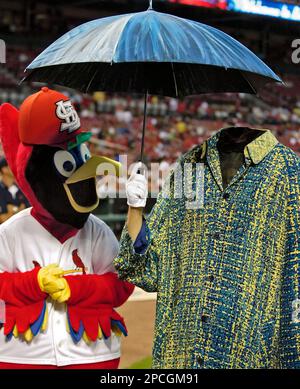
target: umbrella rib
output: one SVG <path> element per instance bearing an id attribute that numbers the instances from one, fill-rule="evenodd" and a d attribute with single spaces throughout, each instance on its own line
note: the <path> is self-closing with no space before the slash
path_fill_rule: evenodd
<path id="1" fill-rule="evenodd" d="M 97 69 L 89 82 L 86 88 L 86 92 L 84 93 L 88 93 L 89 88 L 95 77 L 98 72 L 98 69 Z"/>
<path id="2" fill-rule="evenodd" d="M 248 84 L 256 96 L 257 93 L 257 90 L 255 89 L 244 73 L 244 72 L 240 70 L 240 73 L 244 79 Z"/>
<path id="3" fill-rule="evenodd" d="M 175 87 L 176 97 L 178 97 L 178 90 L 176 76 L 174 70 L 173 62 L 171 62 L 172 71 L 173 75 L 174 83 Z"/>

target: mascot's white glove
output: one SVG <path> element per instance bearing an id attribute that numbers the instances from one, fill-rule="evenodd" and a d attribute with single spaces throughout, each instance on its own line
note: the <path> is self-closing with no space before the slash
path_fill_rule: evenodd
<path id="1" fill-rule="evenodd" d="M 127 181 L 126 186 L 127 203 L 130 207 L 137 208 L 145 207 L 148 195 L 148 183 L 147 179 L 144 174 L 137 173 L 138 170 L 142 170 L 143 165 L 142 162 L 139 162 L 134 165 L 131 175 Z"/>

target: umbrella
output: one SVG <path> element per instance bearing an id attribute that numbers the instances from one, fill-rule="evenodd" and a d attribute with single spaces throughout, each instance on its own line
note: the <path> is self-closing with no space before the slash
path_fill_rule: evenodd
<path id="1" fill-rule="evenodd" d="M 99 90 L 111 92 L 143 93 L 145 97 L 141 158 L 143 153 L 148 94 L 180 97 L 204 93 L 227 92 L 241 92 L 254 94 L 269 81 L 281 82 L 280 78 L 262 61 L 252 52 L 239 42 L 223 32 L 210 26 L 171 15 L 154 11 L 151 0 L 147 11 L 102 18 L 85 23 L 69 31 L 53 43 L 31 62 L 25 70 L 26 74 L 23 80 L 45 82 L 73 88 L 86 93 Z"/>

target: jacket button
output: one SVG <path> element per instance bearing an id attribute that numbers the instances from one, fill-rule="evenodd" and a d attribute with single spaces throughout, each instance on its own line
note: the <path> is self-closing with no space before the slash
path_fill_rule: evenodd
<path id="1" fill-rule="evenodd" d="M 201 357 L 197 357 L 197 361 L 200 366 L 202 366 L 204 363 L 204 359 Z"/>
<path id="2" fill-rule="evenodd" d="M 223 194 L 223 198 L 226 200 L 228 200 L 230 196 L 229 193 L 228 194 L 227 192 Z"/>
<path id="3" fill-rule="evenodd" d="M 213 234 L 213 236 L 216 240 L 220 239 L 221 236 L 220 233 L 217 232 Z"/>
<path id="4" fill-rule="evenodd" d="M 206 315 L 202 315 L 201 317 L 201 321 L 205 323 L 208 321 L 208 316 Z"/>
<path id="5" fill-rule="evenodd" d="M 208 278 L 210 282 L 213 282 L 215 277 L 212 275 L 211 274 Z"/>

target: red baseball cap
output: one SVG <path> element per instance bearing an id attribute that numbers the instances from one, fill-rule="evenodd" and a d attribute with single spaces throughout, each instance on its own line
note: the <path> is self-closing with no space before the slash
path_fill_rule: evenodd
<path id="1" fill-rule="evenodd" d="M 40 91 L 27 97 L 22 104 L 20 108 L 19 123 L 19 136 L 22 143 L 31 145 L 44 144 L 42 145 L 58 146 L 66 148 L 69 142 L 73 143 L 75 138 L 84 131 L 82 130 L 79 117 L 69 98 L 61 93 L 50 89 L 46 87 L 42 87 Z"/>

